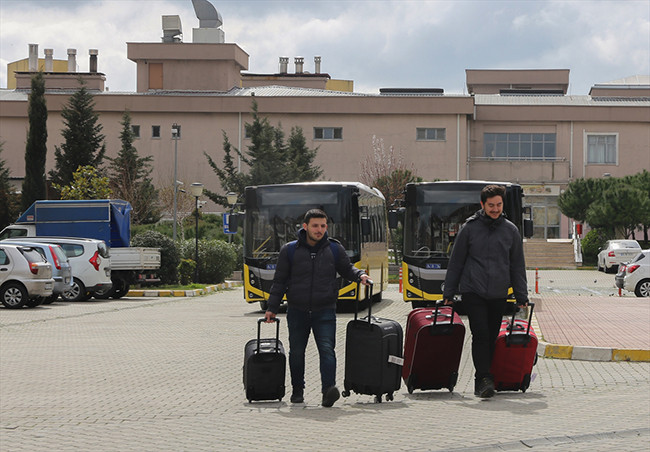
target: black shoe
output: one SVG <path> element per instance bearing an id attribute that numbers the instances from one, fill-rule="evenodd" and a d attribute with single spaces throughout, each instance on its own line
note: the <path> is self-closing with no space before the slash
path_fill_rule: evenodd
<path id="1" fill-rule="evenodd" d="M 340 392 L 336 386 L 332 386 L 323 393 L 322 404 L 323 407 L 332 407 L 335 402 L 340 398 Z"/>
<path id="2" fill-rule="evenodd" d="M 292 394 L 290 399 L 291 403 L 295 403 L 295 404 L 304 402 L 304 388 L 294 387 L 293 390 Z"/>
<path id="3" fill-rule="evenodd" d="M 495 390 L 494 384 L 491 378 L 485 377 L 481 379 L 476 387 L 474 394 L 479 397 L 484 398 L 490 398 L 494 396 Z"/>

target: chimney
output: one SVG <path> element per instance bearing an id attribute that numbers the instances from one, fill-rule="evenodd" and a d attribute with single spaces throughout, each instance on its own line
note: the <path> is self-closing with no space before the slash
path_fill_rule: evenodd
<path id="1" fill-rule="evenodd" d="M 76 72 L 76 56 L 77 50 L 75 49 L 67 49 L 68 59 L 68 65 L 67 72 Z"/>
<path id="2" fill-rule="evenodd" d="M 288 68 L 289 57 L 279 57 L 279 59 L 280 71 L 279 69 L 280 74 L 287 74 Z"/>
<path id="3" fill-rule="evenodd" d="M 89 72 L 92 73 L 96 73 L 97 71 L 97 60 L 98 50 L 96 49 L 89 49 L 90 60 L 89 63 Z"/>
<path id="4" fill-rule="evenodd" d="M 37 72 L 38 70 L 38 44 L 29 44 L 29 60 L 28 66 L 29 72 Z"/>
<path id="5" fill-rule="evenodd" d="M 321 56 L 315 56 L 314 58 L 315 68 L 315 72 L 316 74 L 320 74 L 321 72 Z"/>
<path id="6" fill-rule="evenodd" d="M 304 58 L 302 57 L 296 57 L 294 58 L 295 64 L 295 73 L 298 74 L 302 74 L 303 72 Z"/>
<path id="7" fill-rule="evenodd" d="M 45 72 L 53 72 L 53 49 L 44 49 L 45 59 Z"/>

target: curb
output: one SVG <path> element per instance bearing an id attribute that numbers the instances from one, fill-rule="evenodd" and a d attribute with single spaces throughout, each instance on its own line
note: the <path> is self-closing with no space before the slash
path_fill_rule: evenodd
<path id="1" fill-rule="evenodd" d="M 564 359 L 588 361 L 611 362 L 618 362 L 622 361 L 635 362 L 650 362 L 650 350 L 636 349 L 619 349 L 607 347 L 600 347 L 578 346 L 553 344 L 539 340 L 537 350 L 538 356 L 545 358 Z M 532 326 L 536 333 L 541 337 L 541 330 L 537 321 L 536 317 L 533 312 L 533 317 Z"/>
<path id="2" fill-rule="evenodd" d="M 237 287 L 241 287 L 243 283 L 240 281 L 226 281 L 226 282 L 214 285 L 208 286 L 202 289 L 182 290 L 149 290 L 145 289 L 139 290 L 130 290 L 126 296 L 135 297 L 194 297 L 212 293 L 218 291 Z"/>

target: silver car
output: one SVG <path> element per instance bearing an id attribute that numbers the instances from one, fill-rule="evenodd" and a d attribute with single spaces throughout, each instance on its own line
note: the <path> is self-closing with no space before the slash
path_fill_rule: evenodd
<path id="1" fill-rule="evenodd" d="M 31 247 L 38 251 L 48 262 L 52 264 L 52 276 L 55 282 L 52 295 L 44 300 L 42 304 L 50 304 L 55 301 L 61 295 L 72 288 L 73 280 L 72 267 L 63 249 L 57 244 L 42 243 L 29 241 L 26 237 L 25 241 L 21 240 L 12 241 L 9 243 Z"/>
<path id="2" fill-rule="evenodd" d="M 0 243 L 0 300 L 5 307 L 10 308 L 34 307 L 40 304 L 46 298 L 52 295 L 54 280 L 52 276 L 52 266 L 42 256 L 38 251 L 30 247 Z"/>

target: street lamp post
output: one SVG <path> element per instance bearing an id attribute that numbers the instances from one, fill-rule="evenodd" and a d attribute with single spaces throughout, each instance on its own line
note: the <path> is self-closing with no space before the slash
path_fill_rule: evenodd
<path id="1" fill-rule="evenodd" d="M 199 198 L 202 194 L 204 185 L 201 183 L 196 182 L 191 184 L 190 191 L 191 195 L 196 198 L 195 210 L 195 261 L 196 265 L 195 269 L 194 282 L 198 283 L 199 262 L 198 255 L 198 236 L 199 202 Z"/>
<path id="2" fill-rule="evenodd" d="M 171 130 L 175 145 L 174 148 L 174 167 L 173 190 L 173 241 L 176 242 L 177 236 L 177 194 L 178 190 L 177 169 L 177 150 L 178 140 L 180 133 L 180 125 L 174 123 Z"/>
<path id="3" fill-rule="evenodd" d="M 230 216 L 231 217 L 233 213 L 235 205 L 236 205 L 238 196 L 237 195 L 237 194 L 233 192 L 229 192 L 226 196 L 228 204 L 231 206 L 230 211 L 229 223 L 231 220 Z M 232 243 L 232 234 L 229 234 L 229 243 Z"/>

